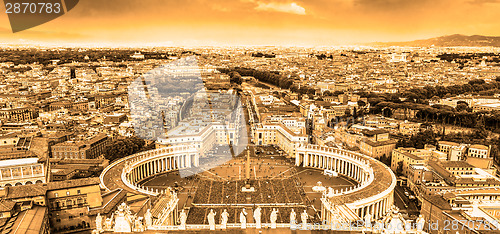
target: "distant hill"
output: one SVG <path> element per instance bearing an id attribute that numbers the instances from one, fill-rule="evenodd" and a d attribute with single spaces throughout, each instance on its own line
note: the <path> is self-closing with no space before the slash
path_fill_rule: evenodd
<path id="1" fill-rule="evenodd" d="M 392 46 L 404 46 L 427 47 L 431 46 L 444 47 L 464 46 L 477 47 L 486 47 L 484 46 L 500 47 L 500 37 L 496 36 L 490 36 L 474 35 L 470 36 L 458 34 L 453 34 L 455 35 L 450 35 L 439 37 L 421 40 L 410 41 L 406 42 L 380 42 L 374 43 L 375 45 Z"/>

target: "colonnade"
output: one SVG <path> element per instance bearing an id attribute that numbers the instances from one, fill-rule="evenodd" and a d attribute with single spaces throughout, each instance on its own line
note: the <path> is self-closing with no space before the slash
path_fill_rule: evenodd
<path id="1" fill-rule="evenodd" d="M 196 147 L 192 146 L 169 146 L 135 154 L 119 160 L 106 167 L 100 177 L 101 183 L 107 189 L 104 176 L 110 169 L 119 165 L 124 165 L 121 174 L 123 184 L 133 190 L 146 194 L 156 196 L 165 191 L 154 190 L 138 185 L 143 180 L 157 174 L 184 169 L 187 169 L 199 166 L 199 153 Z"/>
<path id="2" fill-rule="evenodd" d="M 177 155 L 173 154 L 171 155 L 165 155 L 160 157 L 156 157 L 137 164 L 127 173 L 127 178 L 130 183 L 134 184 L 144 179 L 152 176 L 156 174 L 161 173 L 197 166 L 192 163 L 194 161 L 198 161 L 194 158 L 196 154 L 187 154 Z"/>

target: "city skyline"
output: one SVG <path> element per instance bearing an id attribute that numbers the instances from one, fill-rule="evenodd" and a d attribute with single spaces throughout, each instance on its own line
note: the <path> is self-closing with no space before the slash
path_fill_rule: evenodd
<path id="1" fill-rule="evenodd" d="M 5 44 L 60 44 L 77 45 L 88 44 L 134 46 L 144 45 L 179 46 L 232 46 L 243 45 L 300 46 L 324 46 L 347 45 L 375 42 L 386 42 L 407 41 L 456 34 L 496 36 L 500 23 L 494 18 L 500 9 L 500 1 L 492 0 L 463 0 L 459 2 L 446 0 L 428 1 L 379 0 L 375 1 L 357 0 L 339 1 L 265 1 L 259 0 L 219 1 L 204 1 L 200 0 L 179 2 L 173 1 L 110 1 L 102 2 L 90 0 L 80 2 L 75 8 L 64 15 L 40 26 L 14 34 L 10 29 L 7 14 L 0 18 L 0 40 Z"/>

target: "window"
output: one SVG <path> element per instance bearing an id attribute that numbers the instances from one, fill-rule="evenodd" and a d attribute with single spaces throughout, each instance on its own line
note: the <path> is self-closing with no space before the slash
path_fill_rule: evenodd
<path id="1" fill-rule="evenodd" d="M 58 197 L 58 193 L 54 193 L 54 196 L 57 197 Z"/>
<path id="2" fill-rule="evenodd" d="M 81 194 L 81 190 L 77 190 L 77 194 Z"/>
<path id="3" fill-rule="evenodd" d="M 68 192 L 67 190 L 66 195 L 69 196 L 70 194 L 69 190 Z"/>

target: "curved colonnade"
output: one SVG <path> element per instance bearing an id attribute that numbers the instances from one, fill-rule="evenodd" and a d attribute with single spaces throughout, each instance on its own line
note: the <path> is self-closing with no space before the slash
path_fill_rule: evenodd
<path id="1" fill-rule="evenodd" d="M 110 190 L 104 178 L 109 171 L 114 167 L 118 167 L 119 165 L 123 165 L 123 169 L 121 171 L 121 181 L 129 190 L 133 190 L 148 195 L 157 196 L 165 192 L 165 190 L 155 190 L 139 185 L 140 182 L 157 174 L 164 173 L 181 169 L 187 169 L 193 167 L 197 167 L 199 164 L 199 154 L 197 150 L 194 146 L 171 146 L 167 147 L 141 152 L 116 161 L 109 165 L 100 175 L 101 184 L 105 189 Z"/>
<path id="2" fill-rule="evenodd" d="M 134 158 L 128 161 L 123 169 L 121 176 L 123 181 L 128 187 L 143 193 L 155 196 L 165 192 L 165 190 L 155 190 L 139 185 L 138 183 L 154 175 L 198 166 L 199 160 L 198 152 L 195 147 L 189 146 L 172 146 L 145 152 L 145 154 Z"/>
<path id="3" fill-rule="evenodd" d="M 355 221 L 360 220 L 368 214 L 373 218 L 378 219 L 387 213 L 391 208 L 393 204 L 393 194 L 396 184 L 396 178 L 391 169 L 379 161 L 365 155 L 350 151 L 333 148 L 314 145 L 299 146 L 296 151 L 296 166 L 300 166 L 326 170 L 331 170 L 357 181 L 359 185 L 350 190 L 342 191 L 337 191 L 331 196 L 327 197 L 325 196 L 321 199 L 323 204 L 322 211 L 322 219 L 331 222 L 335 222 L 336 215 L 341 215 L 344 220 Z"/>

